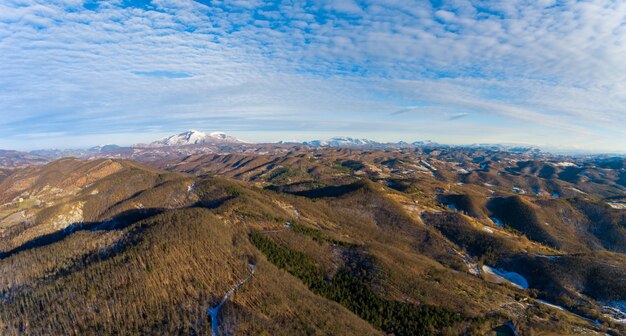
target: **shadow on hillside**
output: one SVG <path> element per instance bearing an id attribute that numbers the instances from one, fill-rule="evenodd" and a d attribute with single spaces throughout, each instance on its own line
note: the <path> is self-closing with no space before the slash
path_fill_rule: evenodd
<path id="1" fill-rule="evenodd" d="M 411 178 L 409 179 L 402 179 L 392 178 L 386 180 L 387 186 L 395 190 L 402 192 L 407 192 L 413 185 L 416 181 L 416 180 Z"/>
<path id="2" fill-rule="evenodd" d="M 364 186 L 363 182 L 359 181 L 351 184 L 336 186 L 330 186 L 313 189 L 298 191 L 287 191 L 284 187 L 280 186 L 270 186 L 265 189 L 274 191 L 283 192 L 298 196 L 301 196 L 314 199 L 314 198 L 333 197 L 339 197 L 344 195 L 355 191 L 360 189 Z"/>
<path id="3" fill-rule="evenodd" d="M 202 200 L 197 202 L 192 205 L 192 207 L 200 207 L 210 209 L 215 209 L 219 207 L 228 201 L 229 201 L 236 198 L 236 196 L 232 196 L 228 195 L 230 196 L 225 196 L 217 198 L 207 199 Z"/>
<path id="4" fill-rule="evenodd" d="M 118 230 L 125 228 L 139 221 L 162 213 L 165 210 L 156 208 L 154 209 L 135 209 L 126 211 L 103 222 L 92 222 L 74 223 L 62 230 L 34 238 L 11 250 L 4 252 L 0 252 L 0 260 L 7 258 L 17 253 L 31 249 L 46 246 L 61 241 L 75 232 L 80 231 Z"/>

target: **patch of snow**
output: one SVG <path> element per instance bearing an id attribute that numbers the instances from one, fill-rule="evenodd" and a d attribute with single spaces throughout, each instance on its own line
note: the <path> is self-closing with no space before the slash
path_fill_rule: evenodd
<path id="1" fill-rule="evenodd" d="M 212 308 L 208 308 L 207 311 L 211 317 L 212 330 L 214 336 L 219 336 L 218 329 L 219 324 L 218 319 L 219 311 L 223 305 L 236 290 L 249 280 L 254 275 L 255 271 L 255 265 L 251 263 L 247 266 L 249 266 L 251 273 L 244 279 L 231 288 L 222 299 L 220 303 L 216 306 Z"/>
<path id="2" fill-rule="evenodd" d="M 543 300 L 537 299 L 536 301 L 545 305 L 556 309 L 573 315 L 590 322 L 596 325 L 600 325 L 601 323 L 600 322 L 596 320 L 592 320 L 572 312 L 560 306 L 553 304 L 550 303 Z"/>
<path id="3" fill-rule="evenodd" d="M 437 169 L 431 165 L 431 164 L 425 161 L 420 161 L 421 164 L 425 166 L 430 170 L 433 171 L 437 171 Z"/>
<path id="4" fill-rule="evenodd" d="M 485 226 L 481 229 L 484 231 L 488 233 L 492 234 L 495 232 L 492 229 L 486 226 Z"/>
<path id="5" fill-rule="evenodd" d="M 480 275 L 480 269 L 476 263 L 471 262 L 470 257 L 460 252 L 455 249 L 453 249 L 454 252 L 460 256 L 468 268 L 468 272 L 473 275 L 478 276 Z"/>
<path id="6" fill-rule="evenodd" d="M 483 265 L 482 269 L 484 273 L 488 274 L 496 278 L 496 282 L 500 283 L 504 282 L 508 282 L 512 285 L 521 289 L 528 289 L 528 284 L 527 280 L 523 276 L 518 273 L 514 272 L 509 272 L 504 270 L 498 269 L 493 268 L 486 265 Z"/>
<path id="7" fill-rule="evenodd" d="M 626 324 L 626 301 L 608 301 L 603 307 L 602 305 L 602 310 L 603 314 L 607 316 L 616 322 L 622 324 Z"/>
<path id="8" fill-rule="evenodd" d="M 537 301 L 543 304 L 562 311 L 567 311 L 567 310 L 560 306 L 553 304 L 547 302 L 539 299 L 537 299 Z"/>
<path id="9" fill-rule="evenodd" d="M 536 257 L 545 258 L 551 260 L 555 260 L 561 258 L 561 256 L 559 255 L 549 255 L 537 254 L 535 255 Z"/>
<path id="10" fill-rule="evenodd" d="M 572 187 L 568 188 L 576 192 L 583 194 L 587 194 L 586 192 L 582 191 L 581 190 L 574 187 Z"/>
<path id="11" fill-rule="evenodd" d="M 504 223 L 499 219 L 495 217 L 490 217 L 490 218 L 494 224 L 495 224 L 499 227 L 504 227 Z"/>
<path id="12" fill-rule="evenodd" d="M 624 210 L 626 210 L 626 203 L 622 202 L 609 202 L 608 205 L 615 209 Z"/>
<path id="13" fill-rule="evenodd" d="M 556 163 L 556 166 L 563 167 L 578 167 L 578 165 L 574 163 L 570 162 L 560 162 Z"/>
<path id="14" fill-rule="evenodd" d="M 193 191 L 195 187 L 195 183 L 192 183 L 192 184 L 188 186 L 187 191 L 189 193 Z"/>

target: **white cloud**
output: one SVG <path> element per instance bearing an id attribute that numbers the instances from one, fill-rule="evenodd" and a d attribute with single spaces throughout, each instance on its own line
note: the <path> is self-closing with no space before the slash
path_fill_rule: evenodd
<path id="1" fill-rule="evenodd" d="M 372 132 L 405 132 L 406 140 L 418 139 L 430 132 L 418 123 L 431 120 L 433 129 L 465 126 L 462 139 L 484 136 L 480 121 L 502 136 L 518 135 L 520 141 L 562 144 L 581 141 L 583 146 L 626 149 L 626 73 L 626 3 L 603 0 L 576 2 L 534 1 L 445 1 L 435 9 L 426 1 L 329 1 L 321 2 L 203 1 L 206 5 L 188 0 L 152 0 L 153 10 L 120 7 L 121 2 L 103 2 L 94 10 L 86 10 L 80 1 L 4 0 L 0 8 L 0 135 L 14 140 L 22 133 L 69 132 L 84 134 L 137 132 L 146 129 L 166 132 L 167 128 L 221 122 L 234 131 L 285 129 L 291 120 L 294 128 L 321 131 L 340 129 L 352 120 L 355 133 L 368 129 L 369 125 L 387 125 L 388 129 L 372 128 Z M 389 114 L 411 105 L 428 106 L 397 115 L 414 121 L 415 125 L 398 125 Z M 177 78 L 136 76 L 132 73 L 190 74 L 190 78 Z M 461 140 L 460 132 L 449 132 L 449 142 Z M 448 118 L 466 113 L 471 114 L 450 124 Z"/>
<path id="2" fill-rule="evenodd" d="M 434 13 L 434 15 L 435 17 L 441 20 L 446 21 L 453 21 L 455 18 L 455 14 L 452 12 L 447 11 L 443 10 L 439 10 Z"/>

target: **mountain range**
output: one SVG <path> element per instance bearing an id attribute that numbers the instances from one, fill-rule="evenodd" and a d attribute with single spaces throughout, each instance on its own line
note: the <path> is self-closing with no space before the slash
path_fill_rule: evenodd
<path id="1" fill-rule="evenodd" d="M 89 157 L 59 159 L 0 169 L 0 318 L 3 334 L 197 334 L 216 334 L 467 335 L 623 335 L 626 331 L 626 159 L 618 157 L 568 157 L 505 146 L 404 146 L 377 148 L 359 139 L 360 146 L 309 146 L 301 144 L 253 144 L 209 139 L 206 134 L 188 134 L 158 141 L 162 145 L 93 148 Z"/>
<path id="2" fill-rule="evenodd" d="M 6 334 L 29 334 L 156 333 L 315 334 L 476 335 L 495 334 L 623 334 L 626 329 L 626 158 L 602 155 L 575 156 L 553 155 L 531 146 L 484 144 L 453 146 L 426 141 L 387 143 L 348 137 L 300 142 L 248 143 L 220 132 L 206 133 L 192 130 L 149 143 L 129 146 L 107 145 L 78 150 L 0 151 L 0 272 L 6 276 L 0 282 L 0 316 Z"/>
<path id="3" fill-rule="evenodd" d="M 531 146 L 522 147 L 514 145 L 480 144 L 457 146 L 439 144 L 428 140 L 409 143 L 405 142 L 378 142 L 370 139 L 346 137 L 335 137 L 325 140 L 315 140 L 299 142 L 291 141 L 280 141 L 276 143 L 250 143 L 221 132 L 215 132 L 207 133 L 194 130 L 190 130 L 185 132 L 167 137 L 147 144 L 136 144 L 126 147 L 113 144 L 102 145 L 84 149 L 50 149 L 34 150 L 30 152 L 8 151 L 0 151 L 0 167 L 16 167 L 49 162 L 56 159 L 67 157 L 75 157 L 84 159 L 107 158 L 124 158 L 144 161 L 204 153 L 231 152 L 241 152 L 252 151 L 259 148 L 272 148 L 277 146 L 283 148 L 295 146 L 320 147 L 330 147 L 382 149 L 420 148 L 432 149 L 451 148 L 488 148 L 493 150 L 510 151 L 522 153 L 526 152 L 541 155 L 541 150 Z"/>

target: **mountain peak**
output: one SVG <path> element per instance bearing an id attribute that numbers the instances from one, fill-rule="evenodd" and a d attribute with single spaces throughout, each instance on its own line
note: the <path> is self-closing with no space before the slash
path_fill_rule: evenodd
<path id="1" fill-rule="evenodd" d="M 173 135 L 154 142 L 150 143 L 150 147 L 175 146 L 198 145 L 213 144 L 222 142 L 229 143 L 241 143 L 242 141 L 234 137 L 228 135 L 222 132 L 213 132 L 208 134 L 203 132 L 192 129 L 179 134 Z"/>
<path id="2" fill-rule="evenodd" d="M 212 137 L 218 139 L 225 139 L 229 138 L 229 136 L 225 134 L 227 133 L 216 131 L 218 132 L 213 132 L 209 134 Z"/>
<path id="3" fill-rule="evenodd" d="M 326 140 L 314 140 L 309 142 L 305 142 L 304 145 L 317 146 L 344 147 L 374 145 L 379 143 L 373 140 L 365 139 L 355 138 L 343 136 L 336 136 Z"/>

